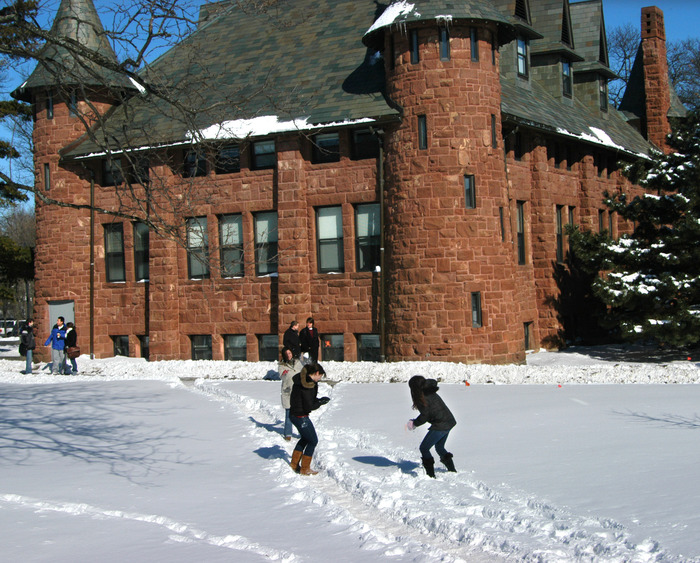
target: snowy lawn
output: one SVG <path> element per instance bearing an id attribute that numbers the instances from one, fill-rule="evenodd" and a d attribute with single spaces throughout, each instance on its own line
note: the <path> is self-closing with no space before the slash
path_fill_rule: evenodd
<path id="1" fill-rule="evenodd" d="M 700 371 L 692 358 L 646 358 L 641 351 L 609 347 L 530 355 L 527 366 L 470 366 L 430 362 L 385 364 L 325 363 L 329 381 L 320 387 L 333 400 L 312 415 L 320 440 L 314 464 L 320 475 L 301 478 L 286 465 L 294 444 L 281 439 L 282 415 L 275 364 L 230 362 L 147 362 L 134 359 L 78 360 L 81 376 L 52 376 L 38 368 L 31 377 L 18 374 L 24 365 L 15 359 L 16 341 L 0 340 L 0 529 L 4 530 L 0 561 L 188 562 L 193 561 L 511 561 L 700 561 Z M 426 427 L 408 433 L 403 426 L 414 415 L 406 382 L 415 373 L 441 378 L 440 393 L 459 421 L 447 442 L 459 473 L 447 474 L 438 462 L 437 480 L 423 475 L 418 448 Z"/>

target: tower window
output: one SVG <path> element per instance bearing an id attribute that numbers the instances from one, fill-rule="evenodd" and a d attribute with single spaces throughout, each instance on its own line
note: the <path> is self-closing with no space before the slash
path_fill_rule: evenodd
<path id="1" fill-rule="evenodd" d="M 478 36 L 478 32 L 477 28 L 470 28 L 470 33 L 471 55 L 471 59 L 474 63 L 479 61 L 479 51 Z"/>
<path id="2" fill-rule="evenodd" d="M 525 239 L 525 201 L 517 201 L 517 241 L 518 263 L 520 265 L 526 264 Z"/>
<path id="3" fill-rule="evenodd" d="M 54 111 L 53 94 L 51 91 L 47 91 L 46 98 L 46 119 L 54 119 Z"/>
<path id="4" fill-rule="evenodd" d="M 450 61 L 450 41 L 449 30 L 445 27 L 440 27 L 439 32 L 440 42 L 439 40 L 440 48 L 440 61 Z"/>
<path id="5" fill-rule="evenodd" d="M 464 178 L 465 207 L 468 209 L 472 209 L 476 208 L 475 182 L 474 175 L 465 175 Z"/>
<path id="6" fill-rule="evenodd" d="M 481 297 L 481 292 L 471 292 L 471 302 L 472 324 L 472 328 L 479 328 L 483 326 L 482 318 Z"/>
<path id="7" fill-rule="evenodd" d="M 410 62 L 413 64 L 417 64 L 420 60 L 419 50 L 418 31 L 414 29 L 410 31 Z"/>
<path id="8" fill-rule="evenodd" d="M 426 150 L 428 147 L 427 122 L 427 119 L 425 115 L 418 115 L 418 132 L 419 150 Z"/>

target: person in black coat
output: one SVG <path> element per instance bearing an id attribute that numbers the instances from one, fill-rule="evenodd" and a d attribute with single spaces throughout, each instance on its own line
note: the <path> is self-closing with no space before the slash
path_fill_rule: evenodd
<path id="1" fill-rule="evenodd" d="M 77 346 L 77 333 L 73 322 L 66 323 L 65 345 L 66 349 Z M 69 358 L 66 352 L 64 371 L 65 374 L 77 374 L 78 372 L 77 363 L 76 358 Z M 68 369 L 68 364 L 69 360 L 71 365 L 71 370 Z"/>
<path id="2" fill-rule="evenodd" d="M 434 459 L 430 452 L 430 448 L 434 447 L 441 460 L 449 472 L 456 472 L 453 460 L 453 455 L 445 450 L 445 444 L 451 430 L 456 424 L 454 416 L 437 393 L 438 389 L 437 381 L 417 375 L 408 380 L 413 402 L 413 408 L 418 410 L 421 414 L 416 418 L 408 421 L 407 428 L 411 430 L 428 422 L 432 424 L 419 447 L 422 457 L 422 463 L 428 476 L 435 479 L 434 466 Z"/>
<path id="3" fill-rule="evenodd" d="M 300 331 L 299 336 L 300 348 L 302 354 L 307 353 L 309 357 L 309 363 L 316 363 L 318 360 L 318 354 L 320 343 L 320 339 L 318 331 L 314 326 L 314 319 L 310 316 L 306 321 L 306 327 Z"/>
<path id="4" fill-rule="evenodd" d="M 327 403 L 330 399 L 326 397 L 317 398 L 318 382 L 325 374 L 323 367 L 316 363 L 305 365 L 300 373 L 293 376 L 293 385 L 290 400 L 290 419 L 299 432 L 301 437 L 294 448 L 290 465 L 294 471 L 304 475 L 314 475 L 318 472 L 310 469 L 310 465 L 318 440 L 314 426 L 309 417 L 310 412 Z"/>
<path id="5" fill-rule="evenodd" d="M 299 358 L 301 354 L 299 335 L 299 323 L 295 320 L 291 322 L 289 329 L 288 327 L 283 336 L 283 346 L 289 349 L 292 353 L 292 358 Z"/>
<path id="6" fill-rule="evenodd" d="M 20 373 L 27 374 L 32 374 L 33 352 L 36 347 L 34 321 L 30 317 L 22 328 L 20 334 L 20 353 L 24 351 L 25 359 L 25 370 Z"/>

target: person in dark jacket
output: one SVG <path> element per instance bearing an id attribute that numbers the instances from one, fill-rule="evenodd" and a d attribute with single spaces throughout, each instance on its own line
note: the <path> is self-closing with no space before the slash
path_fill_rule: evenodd
<path id="1" fill-rule="evenodd" d="M 73 322 L 66 323 L 65 346 L 66 349 L 77 346 L 77 333 Z M 64 374 L 78 374 L 76 358 L 69 358 L 66 351 L 66 361 L 64 368 Z M 68 364 L 69 360 L 72 368 L 69 371 Z"/>
<path id="2" fill-rule="evenodd" d="M 21 329 L 20 336 L 20 343 L 25 353 L 26 362 L 25 365 L 25 370 L 21 373 L 28 374 L 32 374 L 33 352 L 36 347 L 35 336 L 34 321 L 30 318 Z"/>
<path id="3" fill-rule="evenodd" d="M 310 412 L 327 403 L 330 399 L 326 397 L 317 398 L 318 382 L 326 373 L 320 364 L 314 363 L 304 366 L 300 373 L 293 376 L 293 385 L 290 400 L 290 419 L 299 432 L 301 437 L 294 449 L 290 465 L 294 471 L 303 475 L 314 475 L 319 472 L 310 469 L 311 462 L 318 440 L 317 435 L 313 424 L 309 417 Z"/>
<path id="4" fill-rule="evenodd" d="M 437 381 L 417 375 L 409 379 L 409 386 L 413 403 L 413 408 L 418 410 L 421 414 L 416 418 L 408 421 L 407 428 L 411 430 L 428 422 L 432 424 L 419 447 L 421 453 L 423 466 L 428 476 L 435 479 L 434 464 L 434 459 L 429 450 L 434 447 L 441 461 L 450 472 L 456 472 L 453 460 L 453 455 L 445 450 L 445 444 L 451 430 L 456 424 L 454 416 L 437 393 L 438 389 Z"/>
<path id="5" fill-rule="evenodd" d="M 302 356 L 304 353 L 308 354 L 309 359 L 309 363 L 316 363 L 318 360 L 318 354 L 320 343 L 319 331 L 314 327 L 314 318 L 310 317 L 306 321 L 306 327 L 300 331 L 299 336 L 300 347 Z"/>
<path id="6" fill-rule="evenodd" d="M 299 337 L 299 323 L 295 320 L 291 322 L 289 329 L 288 327 L 283 336 L 283 346 L 289 349 L 292 353 L 293 358 L 299 358 L 301 353 Z"/>

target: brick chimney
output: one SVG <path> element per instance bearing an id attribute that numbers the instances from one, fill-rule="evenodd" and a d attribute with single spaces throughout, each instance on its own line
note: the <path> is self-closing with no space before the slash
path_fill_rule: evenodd
<path id="1" fill-rule="evenodd" d="M 653 6 L 642 8 L 641 15 L 644 86 L 646 97 L 645 101 L 647 138 L 665 152 L 671 152 L 666 143 L 666 136 L 672 131 L 667 116 L 671 105 L 669 83 L 665 30 L 663 12 L 658 7 Z"/>

